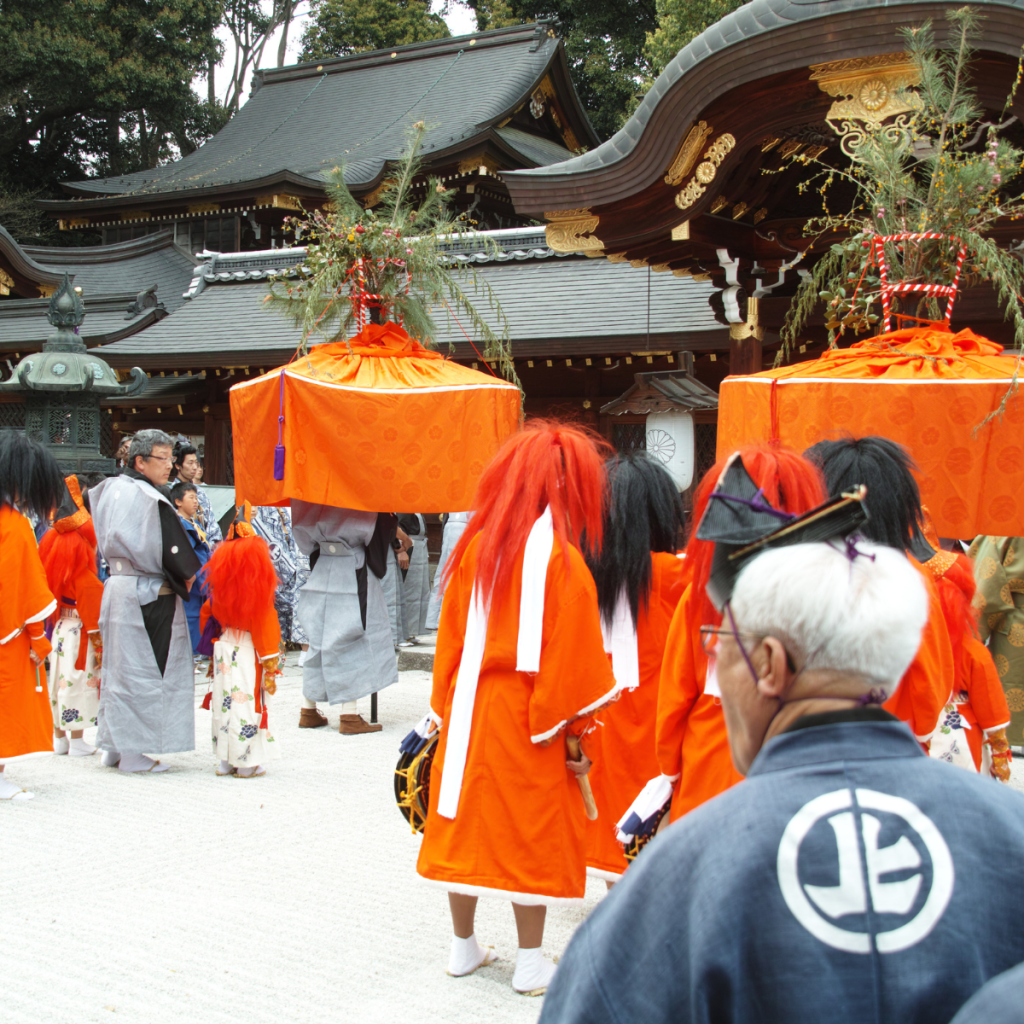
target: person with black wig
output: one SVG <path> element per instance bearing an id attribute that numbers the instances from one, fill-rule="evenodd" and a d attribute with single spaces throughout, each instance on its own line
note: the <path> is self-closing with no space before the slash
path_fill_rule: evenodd
<path id="1" fill-rule="evenodd" d="M 605 513 L 604 538 L 599 557 L 587 559 L 597 587 L 605 649 L 610 655 L 616 680 L 622 688 L 622 697 L 601 715 L 602 724 L 587 737 L 594 763 L 590 773 L 599 818 L 588 822 L 587 847 L 588 874 L 612 884 L 620 878 L 627 865 L 614 826 L 649 779 L 659 774 L 655 743 L 659 680 L 668 629 L 684 588 L 682 560 L 676 555 L 684 518 L 680 495 L 665 468 L 642 451 L 618 455 L 607 463 L 610 500 Z"/>
<path id="2" fill-rule="evenodd" d="M 953 651 L 939 594 L 930 574 L 921 567 L 936 553 L 923 534 L 924 520 L 919 489 L 913 475 L 916 465 L 906 448 L 884 437 L 872 436 L 821 441 L 805 451 L 804 456 L 821 468 L 830 499 L 863 485 L 867 486 L 866 506 L 870 517 L 860 532 L 865 538 L 903 552 L 926 580 L 929 600 L 929 616 L 916 657 L 885 709 L 909 725 L 920 743 L 927 745 L 951 696 L 955 678 Z"/>
<path id="3" fill-rule="evenodd" d="M 26 514 L 31 512 L 41 522 L 47 522 L 64 497 L 65 484 L 55 460 L 43 446 L 20 433 L 0 431 L 0 801 L 29 799 L 34 795 L 5 779 L 6 763 L 50 752 L 52 727 L 45 661 L 52 648 L 45 635 L 44 621 L 57 608 L 39 555 L 33 530 Z"/>

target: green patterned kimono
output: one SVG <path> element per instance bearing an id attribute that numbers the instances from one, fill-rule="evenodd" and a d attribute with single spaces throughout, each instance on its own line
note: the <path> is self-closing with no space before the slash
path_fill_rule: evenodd
<path id="1" fill-rule="evenodd" d="M 981 610 L 979 626 L 982 640 L 987 642 L 995 662 L 1011 714 L 1011 723 L 1007 731 L 1008 742 L 1015 747 L 1024 746 L 1024 537 L 980 536 L 973 542 L 970 553 L 975 561 L 975 573 Z"/>

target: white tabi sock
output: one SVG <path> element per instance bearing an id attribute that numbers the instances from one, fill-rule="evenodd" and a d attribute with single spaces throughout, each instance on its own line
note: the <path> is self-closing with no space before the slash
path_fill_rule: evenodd
<path id="1" fill-rule="evenodd" d="M 357 714 L 357 701 L 351 701 L 343 702 L 341 706 L 341 714 Z"/>
<path id="2" fill-rule="evenodd" d="M 232 767 L 227 760 L 221 759 L 218 773 L 222 776 L 230 775 L 232 772 Z"/>
<path id="3" fill-rule="evenodd" d="M 118 764 L 121 756 L 119 752 L 115 751 L 108 751 L 104 750 L 101 755 L 101 765 L 108 767 L 116 767 Z"/>
<path id="4" fill-rule="evenodd" d="M 157 773 L 169 770 L 169 766 L 154 760 L 143 754 L 122 754 L 120 758 L 119 770 L 126 773 L 148 772 Z"/>
<path id="5" fill-rule="evenodd" d="M 90 756 L 96 752 L 96 748 L 84 740 L 84 738 L 71 738 L 69 745 L 69 755 L 77 757 Z"/>
<path id="6" fill-rule="evenodd" d="M 316 702 L 307 698 L 303 695 L 301 706 L 304 709 L 316 709 Z"/>
<path id="7" fill-rule="evenodd" d="M 550 983 L 556 970 L 556 965 L 545 959 L 541 947 L 527 949 L 520 947 L 517 952 L 516 966 L 512 983 L 514 990 L 522 994 L 535 995 L 543 994 Z"/>
<path id="8" fill-rule="evenodd" d="M 458 977 L 470 974 L 483 964 L 487 958 L 489 950 L 479 944 L 474 934 L 464 939 L 453 935 L 447 973 L 451 976 Z"/>
<path id="9" fill-rule="evenodd" d="M 303 667 L 309 652 L 304 650 L 300 651 L 297 662 L 298 667 L 301 668 Z"/>
<path id="10" fill-rule="evenodd" d="M 53 749 L 55 754 L 60 755 L 66 755 L 69 751 L 69 739 L 65 736 L 58 737 L 54 735 L 53 742 Z"/>

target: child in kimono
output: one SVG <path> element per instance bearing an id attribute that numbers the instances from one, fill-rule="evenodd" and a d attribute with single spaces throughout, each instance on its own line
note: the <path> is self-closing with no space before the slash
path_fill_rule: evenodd
<path id="1" fill-rule="evenodd" d="M 85 507 L 78 478 L 73 475 L 66 477 L 67 494 L 56 515 L 53 527 L 41 540 L 39 550 L 50 590 L 58 601 L 58 608 L 51 622 L 53 649 L 50 656 L 50 695 L 54 732 L 53 749 L 56 754 L 76 757 L 94 754 L 96 748 L 83 739 L 83 729 L 97 725 L 102 647 L 99 625 L 103 588 L 96 571 L 96 538 L 91 516 Z"/>
<path id="2" fill-rule="evenodd" d="M 201 609 L 202 633 L 217 635 L 213 648 L 211 704 L 213 750 L 220 763 L 216 774 L 250 778 L 264 775 L 266 762 L 280 755 L 269 725 L 267 697 L 276 691 L 281 637 L 274 601 L 277 579 L 267 544 L 243 516 L 232 527 L 225 542 L 217 546 L 207 565 L 207 598 Z"/>
<path id="3" fill-rule="evenodd" d="M 210 560 L 211 546 L 198 518 L 199 504 L 197 489 L 193 483 L 180 480 L 171 487 L 171 497 L 193 549 L 203 566 Z M 200 624 L 200 612 L 203 605 L 205 570 L 201 568 L 184 605 L 194 655 L 198 655 L 198 647 L 202 632 Z"/>

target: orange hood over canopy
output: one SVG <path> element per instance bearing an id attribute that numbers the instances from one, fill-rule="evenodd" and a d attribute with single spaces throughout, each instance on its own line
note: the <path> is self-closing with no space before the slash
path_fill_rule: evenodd
<path id="1" fill-rule="evenodd" d="M 744 443 L 776 439 L 801 451 L 827 437 L 883 435 L 907 447 L 918 464 L 922 497 L 941 536 L 967 538 L 981 533 L 1005 536 L 1024 533 L 1024 438 L 1024 400 L 1018 392 L 1009 398 L 1004 416 L 979 426 L 1006 396 L 1016 359 L 1001 355 L 1002 347 L 966 329 L 957 334 L 936 328 L 910 328 L 859 342 L 847 349 L 828 351 L 821 358 L 748 376 L 726 377 L 720 391 L 717 447 L 719 458 Z"/>
<path id="2" fill-rule="evenodd" d="M 514 384 L 455 363 L 421 345 L 396 324 L 369 325 L 349 341 L 319 345 L 286 366 L 230 388 L 236 499 L 258 505 L 283 505 L 292 499 L 370 511 L 441 512 L 469 508 L 480 474 L 504 441 L 520 424 L 520 392 Z M 273 478 L 280 415 L 284 416 L 280 437 L 285 449 L 283 480 Z"/>

